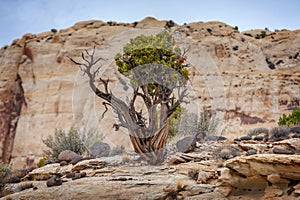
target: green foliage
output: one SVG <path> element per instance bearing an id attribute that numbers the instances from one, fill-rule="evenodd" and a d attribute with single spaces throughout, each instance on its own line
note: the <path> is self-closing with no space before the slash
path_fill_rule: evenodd
<path id="1" fill-rule="evenodd" d="M 51 32 L 56 33 L 57 31 L 58 30 L 53 28 L 52 27 Z"/>
<path id="2" fill-rule="evenodd" d="M 172 38 L 172 35 L 167 32 L 163 32 L 153 36 L 146 36 L 142 35 L 130 40 L 128 44 L 124 46 L 123 50 L 123 54 L 118 53 L 115 57 L 115 61 L 119 72 L 125 75 L 131 70 L 138 66 L 141 66 L 147 64 L 159 65 L 160 64 L 164 66 L 170 67 L 178 72 L 186 79 L 188 79 L 188 72 L 186 68 L 182 65 L 185 60 L 186 59 L 181 56 L 181 52 L 179 48 L 175 46 L 175 42 Z"/>
<path id="3" fill-rule="evenodd" d="M 43 142 L 49 149 L 44 151 L 47 157 L 52 158 L 57 158 L 60 152 L 64 151 L 65 150 L 70 150 L 75 152 L 79 154 L 83 154 L 84 153 L 86 149 L 80 137 L 78 132 L 73 126 L 66 135 L 65 130 L 60 129 L 56 129 L 54 137 L 50 135 L 44 140 L 42 140 Z"/>
<path id="4" fill-rule="evenodd" d="M 45 165 L 45 162 L 49 159 L 46 157 L 42 157 L 44 158 L 41 158 L 37 164 L 38 169 L 39 168 Z"/>
<path id="5" fill-rule="evenodd" d="M 285 126 L 289 127 L 296 126 L 300 126 L 300 108 L 293 110 L 293 112 L 287 116 L 284 114 L 279 118 L 278 123 L 279 126 Z"/>
<path id="6" fill-rule="evenodd" d="M 4 163 L 0 161 L 0 192 L 4 186 L 7 182 L 11 173 L 11 170 L 9 165 L 5 164 Z M 0 196 L 1 198 L 1 193 Z"/>
<path id="7" fill-rule="evenodd" d="M 261 31 L 261 33 L 256 35 L 255 37 L 256 39 L 260 39 L 266 37 L 267 36 L 266 31 Z"/>
<path id="8" fill-rule="evenodd" d="M 172 115 L 170 119 L 169 129 L 168 136 L 170 138 L 174 137 L 178 132 L 179 124 L 181 120 L 181 116 L 184 108 L 180 105 L 181 106 L 178 106 Z"/>

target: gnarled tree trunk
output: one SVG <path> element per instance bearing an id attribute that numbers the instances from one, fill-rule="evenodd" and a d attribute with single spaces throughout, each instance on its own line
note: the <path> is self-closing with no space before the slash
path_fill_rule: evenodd
<path id="1" fill-rule="evenodd" d="M 100 78 L 100 80 L 104 87 L 101 91 L 95 84 L 95 79 L 100 69 L 100 68 L 92 70 L 92 67 L 99 62 L 101 58 L 94 60 L 94 56 L 95 48 L 91 54 L 87 51 L 81 55 L 84 63 L 78 62 L 70 58 L 76 65 L 78 65 L 83 73 L 89 77 L 89 84 L 94 93 L 105 101 L 104 106 L 110 105 L 117 115 L 120 123 L 113 126 L 117 129 L 123 127 L 128 129 L 131 142 L 135 152 L 139 153 L 149 164 L 160 164 L 164 159 L 164 148 L 166 144 L 169 129 L 170 117 L 183 100 L 186 90 L 179 92 L 177 101 L 174 101 L 174 97 L 170 97 L 172 93 L 172 89 L 167 88 L 162 84 L 156 83 L 160 95 L 154 96 L 149 95 L 147 83 L 143 83 L 145 77 L 140 77 L 141 74 L 133 72 L 137 80 L 140 79 L 142 84 L 137 86 L 133 86 L 134 92 L 128 105 L 123 101 L 108 91 L 108 80 L 104 80 Z M 135 107 L 136 99 L 138 98 L 142 98 L 147 108 L 148 116 L 148 121 L 144 117 L 142 111 L 138 112 Z M 155 78 L 160 77 L 160 74 L 156 77 Z"/>

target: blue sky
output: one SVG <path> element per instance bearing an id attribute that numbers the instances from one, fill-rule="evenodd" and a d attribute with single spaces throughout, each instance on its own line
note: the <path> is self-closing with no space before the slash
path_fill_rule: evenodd
<path id="1" fill-rule="evenodd" d="M 267 27 L 271 30 L 278 29 L 287 29 L 291 30 L 300 29 L 300 0 L 178 0 L 95 0 L 0 0 L 0 47 L 11 44 L 14 39 L 20 38 L 26 33 L 31 33 L 35 34 L 51 30 L 53 28 L 58 30 L 72 26 L 75 22 L 94 19 L 106 21 L 129 22 L 139 21 L 148 16 L 154 17 L 160 20 L 172 20 L 178 24 L 200 21 L 221 21 L 233 26 L 238 26 L 240 31 Z"/>

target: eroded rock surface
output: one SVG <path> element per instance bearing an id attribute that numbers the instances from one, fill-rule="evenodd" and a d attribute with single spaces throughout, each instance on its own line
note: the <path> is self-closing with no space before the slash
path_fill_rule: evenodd
<path id="1" fill-rule="evenodd" d="M 12 159 L 12 163 L 15 168 L 26 167 L 26 158 L 31 154 L 35 155 L 36 164 L 42 155 L 44 146 L 42 142 L 49 134 L 54 134 L 56 128 L 62 128 L 68 130 L 74 124 L 81 129 L 88 128 L 96 128 L 106 136 L 104 141 L 112 147 L 122 145 L 129 149 L 131 148 L 128 136 L 120 131 L 114 131 L 112 125 L 115 121 L 113 113 L 108 112 L 102 121 L 101 115 L 105 109 L 101 101 L 94 96 L 88 86 L 87 80 L 81 76 L 79 69 L 70 61 L 68 56 L 80 61 L 81 52 L 96 45 L 96 56 L 104 58 L 101 72 L 104 78 L 110 77 L 110 90 L 125 99 L 129 92 L 128 88 L 114 64 L 114 57 L 130 39 L 142 34 L 147 35 L 155 34 L 164 30 L 166 25 L 170 27 L 170 21 L 158 21 L 152 18 L 147 18 L 140 22 L 129 24 L 120 24 L 116 22 L 89 21 L 77 23 L 72 27 L 55 32 L 46 32 L 35 35 L 27 34 L 0 50 L 0 132 L 1 136 L 0 147 L 1 160 L 8 162 Z M 172 23 L 171 30 L 179 46 L 183 48 L 191 47 L 186 60 L 191 64 L 190 73 L 190 87 L 193 91 L 188 98 L 192 104 L 186 109 L 194 110 L 206 108 L 216 110 L 220 125 L 219 130 L 223 129 L 223 133 L 225 137 L 239 136 L 255 126 L 274 126 L 279 117 L 284 113 L 289 113 L 291 108 L 299 106 L 300 64 L 300 30 L 292 31 L 267 32 L 264 38 L 256 36 L 261 34 L 261 30 L 257 30 L 241 33 L 232 27 L 221 22 L 196 22 L 181 26 Z"/>

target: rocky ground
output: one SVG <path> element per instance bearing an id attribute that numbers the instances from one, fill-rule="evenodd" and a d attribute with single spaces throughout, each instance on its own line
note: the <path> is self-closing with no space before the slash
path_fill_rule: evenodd
<path id="1" fill-rule="evenodd" d="M 132 199 L 300 199 L 300 158 L 299 154 L 300 146 L 300 138 L 292 138 L 279 140 L 261 141 L 241 137 L 234 141 L 225 140 L 221 141 L 207 141 L 197 142 L 192 151 L 185 153 L 174 151 L 174 147 L 168 147 L 168 153 L 165 162 L 158 166 L 149 166 L 134 153 L 127 153 L 110 157 L 92 158 L 87 158 L 72 164 L 52 163 L 25 173 L 20 182 L 6 185 L 5 190 L 6 196 L 2 199 Z"/>

